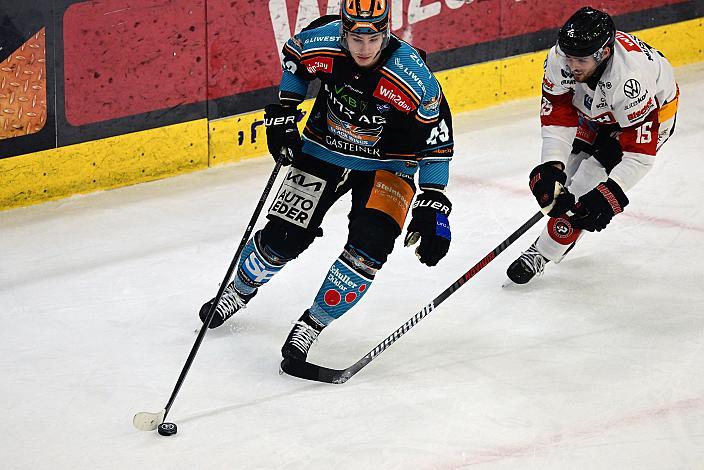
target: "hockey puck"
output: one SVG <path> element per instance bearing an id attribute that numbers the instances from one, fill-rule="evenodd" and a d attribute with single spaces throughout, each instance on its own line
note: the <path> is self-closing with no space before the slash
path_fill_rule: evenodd
<path id="1" fill-rule="evenodd" d="M 177 428 L 176 424 L 172 423 L 164 422 L 159 425 L 157 429 L 159 434 L 163 436 L 169 436 L 173 435 L 177 433 Z"/>

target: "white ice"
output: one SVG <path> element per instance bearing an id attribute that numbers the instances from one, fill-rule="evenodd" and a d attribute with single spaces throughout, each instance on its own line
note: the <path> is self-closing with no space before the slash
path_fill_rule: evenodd
<path id="1" fill-rule="evenodd" d="M 6 469 L 504 469 L 704 469 L 704 108 L 704 63 L 677 69 L 682 95 L 676 133 L 666 145 L 654 170 L 629 193 L 631 204 L 603 233 L 587 236 L 560 265 L 549 264 L 543 277 L 528 286 L 501 289 L 506 267 L 538 235 L 542 221 L 361 372 L 343 385 L 317 384 L 278 374 L 279 350 L 294 320 L 309 306 L 327 270 L 342 248 L 346 233 L 347 198 L 334 207 L 324 224 L 325 235 L 261 291 L 251 305 L 220 329 L 209 332 L 167 419 L 180 425 L 178 434 L 169 438 L 134 430 L 130 420 L 137 411 L 159 411 L 166 403 L 200 326 L 195 311 L 215 294 L 273 165 L 268 158 L 140 185 L 0 213 L 0 352 L 1 468 Z M 400 242 L 363 302 L 324 332 L 310 354 L 311 361 L 342 369 L 359 359 L 481 259 L 537 210 L 526 181 L 540 150 L 537 98 L 456 116 L 456 152 L 449 191 L 453 240 L 449 256 L 434 269 L 424 267 Z"/>

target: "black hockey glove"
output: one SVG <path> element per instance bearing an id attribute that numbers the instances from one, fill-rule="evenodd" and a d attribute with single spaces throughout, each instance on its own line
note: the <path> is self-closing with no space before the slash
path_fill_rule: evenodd
<path id="1" fill-rule="evenodd" d="M 615 215 L 623 211 L 629 201 L 619 185 L 610 178 L 606 182 L 600 183 L 597 187 L 580 197 L 570 216 L 570 220 L 574 228 L 590 231 L 600 231 L 604 229 Z"/>
<path id="2" fill-rule="evenodd" d="M 412 218 L 407 230 L 404 243 L 406 247 L 413 245 L 420 239 L 420 244 L 416 250 L 416 254 L 421 262 L 429 266 L 434 266 L 447 254 L 451 239 L 451 233 L 448 219 L 452 206 L 449 200 L 441 191 L 433 190 L 427 190 L 417 196 L 412 208 Z"/>
<path id="3" fill-rule="evenodd" d="M 531 171 L 529 183 L 530 188 L 541 208 L 549 207 L 555 201 L 554 205 L 548 213 L 549 216 L 556 217 L 564 214 L 575 205 L 575 198 L 564 186 L 566 182 L 566 175 L 562 169 L 556 167 L 555 164 L 560 162 L 546 162 L 537 166 Z M 555 186 L 558 182 L 562 187 L 562 192 L 555 198 Z"/>
<path id="4" fill-rule="evenodd" d="M 275 160 L 279 160 L 283 148 L 289 149 L 284 154 L 283 165 L 290 165 L 293 161 L 293 157 L 300 153 L 302 146 L 302 142 L 297 125 L 297 121 L 300 115 L 300 111 L 294 107 L 289 107 L 278 104 L 270 104 L 265 107 L 264 124 L 266 128 L 267 142 L 269 151 Z"/>

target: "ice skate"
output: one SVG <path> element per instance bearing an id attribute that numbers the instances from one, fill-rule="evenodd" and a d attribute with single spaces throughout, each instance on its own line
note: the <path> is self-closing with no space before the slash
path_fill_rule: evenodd
<path id="1" fill-rule="evenodd" d="M 312 344 L 317 338 L 320 333 L 325 327 L 312 318 L 307 310 L 294 325 L 283 346 L 281 352 L 283 358 L 290 358 L 305 361 L 309 350 Z"/>
<path id="2" fill-rule="evenodd" d="M 209 329 L 217 328 L 238 311 L 246 307 L 247 302 L 256 294 L 256 290 L 248 295 L 244 295 L 236 290 L 233 283 L 230 283 L 225 289 L 220 301 L 216 307 L 216 311 L 209 325 Z M 214 298 L 202 305 L 199 315 L 202 322 L 206 321 L 209 310 L 214 300 Z"/>
<path id="3" fill-rule="evenodd" d="M 546 264 L 550 261 L 544 257 L 536 248 L 537 240 L 525 251 L 521 254 L 519 258 L 514 261 L 507 269 L 508 280 L 504 283 L 503 288 L 511 283 L 520 284 L 526 284 L 537 275 L 542 275 Z"/>

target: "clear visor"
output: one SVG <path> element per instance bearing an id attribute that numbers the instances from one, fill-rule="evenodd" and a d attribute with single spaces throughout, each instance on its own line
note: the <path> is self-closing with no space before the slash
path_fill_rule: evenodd
<path id="1" fill-rule="evenodd" d="M 595 52 L 589 55 L 583 56 L 574 56 L 566 54 L 560 47 L 559 40 L 556 44 L 556 52 L 559 56 L 573 60 L 581 62 L 588 62 L 592 58 L 599 64 L 603 60 L 604 54 L 604 50 L 608 43 L 609 43 L 609 39 L 607 39 L 602 46 L 598 48 Z"/>
<path id="2" fill-rule="evenodd" d="M 380 35 L 382 40 L 381 50 L 383 49 L 388 45 L 390 38 L 390 33 L 389 28 L 387 28 L 381 32 L 371 31 L 368 33 L 364 33 L 357 31 L 347 31 L 345 27 L 341 23 L 340 32 L 340 43 L 343 48 L 349 50 L 348 37 L 349 33 L 363 35 L 363 36 L 370 35 Z"/>

